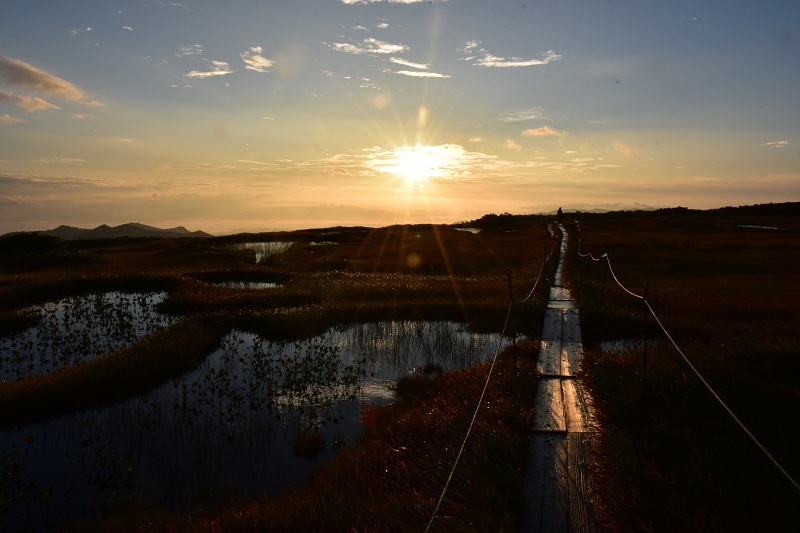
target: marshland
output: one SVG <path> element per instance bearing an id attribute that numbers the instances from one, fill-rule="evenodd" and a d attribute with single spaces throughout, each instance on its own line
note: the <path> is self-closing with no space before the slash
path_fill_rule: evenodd
<path id="1" fill-rule="evenodd" d="M 9 529 L 123 530 L 420 530 L 457 531 L 518 529 L 536 380 L 535 359 L 554 261 L 546 258 L 559 244 L 554 217 L 535 215 L 488 215 L 461 225 L 409 225 L 380 228 L 344 227 L 195 239 L 126 239 L 74 241 L 27 235 L 0 238 L 0 353 L 4 381 L 0 384 L 0 524 Z M 561 222 L 571 237 L 563 271 L 580 307 L 585 353 L 580 379 L 593 396 L 598 436 L 593 467 L 598 527 L 624 531 L 787 529 L 799 492 L 736 424 L 683 361 L 645 306 L 615 283 L 644 294 L 670 335 L 720 396 L 794 480 L 800 471 L 796 453 L 800 358 L 797 261 L 800 257 L 800 205 L 777 204 L 703 211 L 682 209 L 604 213 L 566 213 Z M 436 507 L 491 369 L 487 392 L 445 496 Z"/>

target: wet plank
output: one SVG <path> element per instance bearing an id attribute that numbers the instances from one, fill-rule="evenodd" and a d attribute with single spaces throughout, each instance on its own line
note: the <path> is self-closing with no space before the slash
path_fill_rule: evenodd
<path id="1" fill-rule="evenodd" d="M 548 379 L 544 378 L 539 380 L 536 393 L 533 427 L 533 431 L 556 431 L 565 432 L 567 429 L 564 411 L 564 405 L 560 378 Z"/>
<path id="2" fill-rule="evenodd" d="M 563 481 L 567 478 L 568 456 L 567 434 L 551 433 L 535 433 L 532 438 L 529 451 L 529 461 L 527 467 L 521 531 L 525 533 L 543 532 L 562 533 L 568 532 L 568 484 Z"/>
<path id="3" fill-rule="evenodd" d="M 539 355 L 537 362 L 537 372 L 544 375 L 553 376 L 561 375 L 562 370 L 561 366 L 562 356 L 561 358 L 562 344 L 560 340 L 542 340 L 540 348 Z"/>
<path id="4" fill-rule="evenodd" d="M 580 361 L 583 351 L 583 346 L 581 342 L 561 342 L 561 369 L 562 375 L 569 377 L 575 377 L 579 371 L 580 365 Z"/>
<path id="5" fill-rule="evenodd" d="M 572 300 L 571 294 L 568 288 L 558 286 L 554 286 L 550 288 L 549 301 L 568 300 Z"/>
<path id="6" fill-rule="evenodd" d="M 567 431 L 571 433 L 579 433 L 588 432 L 592 430 L 589 424 L 587 411 L 580 391 L 575 380 L 569 379 L 564 379 L 561 384 L 562 392 L 562 398 Z"/>
<path id="7" fill-rule="evenodd" d="M 593 518 L 594 512 L 591 496 L 591 482 L 589 474 L 589 456 L 593 437 L 592 433 L 569 433 L 567 437 L 567 451 L 568 501 L 569 531 L 577 533 L 594 533 L 596 529 Z"/>
<path id="8" fill-rule="evenodd" d="M 546 309 L 545 314 L 542 335 L 542 340 L 560 340 L 562 333 L 562 324 L 563 320 L 561 315 L 561 311 L 557 309 Z"/>
<path id="9" fill-rule="evenodd" d="M 576 309 L 570 309 L 562 311 L 562 340 L 565 342 L 582 342 L 579 314 Z"/>

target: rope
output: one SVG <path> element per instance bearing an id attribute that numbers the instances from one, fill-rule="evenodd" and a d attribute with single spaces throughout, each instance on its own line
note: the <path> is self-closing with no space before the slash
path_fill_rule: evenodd
<path id="1" fill-rule="evenodd" d="M 723 408 L 733 419 L 736 423 L 758 447 L 772 463 L 789 481 L 800 492 L 800 484 L 792 478 L 788 472 L 774 457 L 760 441 L 755 436 L 724 401 L 691 362 L 680 348 L 666 329 L 646 298 L 645 303 L 656 321 L 664 333 L 689 367 Z"/>
<path id="2" fill-rule="evenodd" d="M 498 345 L 494 356 L 482 391 L 478 402 L 456 458 L 443 488 L 432 515 L 425 529 L 428 532 L 435 519 L 458 464 L 465 448 L 466 443 L 474 425 L 479 410 L 488 387 L 489 383 L 502 343 L 498 340 Z M 507 327 L 513 306 L 513 301 L 509 306 L 502 332 L 500 336 L 501 341 Z"/>
<path id="3" fill-rule="evenodd" d="M 519 302 L 523 303 L 527 301 L 533 294 L 538 285 L 539 281 L 540 281 L 543 270 L 547 260 L 549 260 L 549 256 L 542 264 L 538 273 L 537 278 L 532 288 L 526 297 Z"/>
<path id="4" fill-rule="evenodd" d="M 643 299 L 651 314 L 674 347 L 692 371 L 722 407 L 745 433 L 756 445 L 768 459 L 799 492 L 800 490 L 800 485 L 777 460 L 741 420 L 725 402 L 692 363 L 669 333 L 653 309 L 648 300 L 644 296 L 636 294 L 627 289 L 619 280 L 612 269 L 609 257 L 607 252 L 600 257 L 605 257 L 610 271 L 614 279 L 621 288 L 629 294 L 639 299 Z M 581 254 L 579 250 L 578 254 L 582 257 L 591 257 L 592 260 L 599 261 L 590 254 Z M 579 245 L 578 250 L 580 249 L 580 233 L 579 236 Z"/>
<path id="5" fill-rule="evenodd" d="M 619 280 L 615 274 L 611 266 L 610 259 L 607 253 L 600 256 L 606 258 L 610 272 L 611 272 L 612 276 L 617 283 L 624 291 L 633 296 L 639 299 L 644 299 L 644 296 L 635 293 L 627 289 Z"/>
<path id="6" fill-rule="evenodd" d="M 552 256 L 556 246 L 552 246 L 550 249 L 548 254 L 545 258 L 541 266 L 534 284 L 532 288 L 526 297 L 518 303 L 523 303 L 527 301 L 533 294 L 538 285 L 542 275 L 545 264 L 549 261 Z"/>

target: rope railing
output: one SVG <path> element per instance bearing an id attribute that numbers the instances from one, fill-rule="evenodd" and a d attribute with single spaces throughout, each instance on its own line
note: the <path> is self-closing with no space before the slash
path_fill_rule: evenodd
<path id="1" fill-rule="evenodd" d="M 429 521 L 425 529 L 426 533 L 429 531 L 437 515 L 452 480 L 453 476 L 462 456 L 468 439 L 471 433 L 488 388 L 498 356 L 502 347 L 502 340 L 506 332 L 515 302 L 512 294 L 505 320 L 491 364 L 481 393 L 475 408 L 469 425 L 458 452 Z M 546 265 L 552 256 L 553 251 L 552 248 L 543 261 L 531 290 L 525 298 L 517 303 L 523 303 L 529 299 L 539 284 Z M 511 270 L 507 271 L 510 283 Z"/>
<path id="2" fill-rule="evenodd" d="M 745 424 L 741 420 L 719 395 L 693 364 L 681 349 L 667 330 L 646 299 L 644 300 L 650 312 L 664 333 L 689 367 L 712 395 L 737 424 L 765 455 L 769 460 L 789 481 L 796 489 L 800 491 L 800 485 L 774 457 Z"/>
<path id="3" fill-rule="evenodd" d="M 617 277 L 612 268 L 608 254 L 604 253 L 600 258 L 605 258 L 612 276 L 621 289 L 630 295 L 638 299 L 642 299 L 650 313 L 656 321 L 663 332 L 688 366 L 719 404 L 735 422 L 740 428 L 755 444 L 765 456 L 796 489 L 800 492 L 800 485 L 758 439 L 755 435 L 740 419 L 693 364 L 670 334 L 655 312 L 646 296 L 636 294 L 625 287 Z M 600 261 L 588 253 L 583 255 L 580 251 L 580 228 L 578 225 L 579 237 L 578 255 L 582 257 L 589 257 L 595 261 Z"/>

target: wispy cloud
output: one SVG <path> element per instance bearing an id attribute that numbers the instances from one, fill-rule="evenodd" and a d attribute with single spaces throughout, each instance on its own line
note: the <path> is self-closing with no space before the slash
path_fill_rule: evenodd
<path id="1" fill-rule="evenodd" d="M 0 56 L 0 75 L 8 84 L 60 97 L 68 100 L 77 101 L 85 99 L 85 95 L 83 91 L 70 82 L 41 70 L 26 62 L 6 56 Z"/>
<path id="2" fill-rule="evenodd" d="M 129 31 L 133 31 L 133 28 L 129 26 L 123 26 L 122 29 Z"/>
<path id="3" fill-rule="evenodd" d="M 483 48 L 480 41 L 472 40 L 465 43 L 461 50 L 467 56 L 462 59 L 472 62 L 473 65 L 483 67 L 498 67 L 502 68 L 517 67 L 526 67 L 544 65 L 560 59 L 562 57 L 551 49 L 541 54 L 540 58 L 528 58 L 528 59 L 517 57 L 506 58 L 496 56 L 490 53 Z"/>
<path id="4" fill-rule="evenodd" d="M 32 112 L 50 109 L 60 109 L 59 107 L 46 101 L 41 98 L 27 95 L 20 95 L 7 91 L 0 90 L 0 101 L 7 101 L 27 111 Z"/>
<path id="5" fill-rule="evenodd" d="M 409 4 L 429 3 L 433 0 L 340 0 L 342 4 L 349 5 L 363 5 L 375 3 Z M 437 0 L 440 2 L 445 2 L 448 0 Z"/>
<path id="6" fill-rule="evenodd" d="M 505 142 L 505 147 L 508 149 L 516 151 L 520 151 L 524 148 L 521 145 L 512 139 L 507 139 Z"/>
<path id="7" fill-rule="evenodd" d="M 191 71 L 184 75 L 184 77 L 191 78 L 200 78 L 200 79 L 219 76 L 223 76 L 235 72 L 230 66 L 229 63 L 222 61 L 217 61 L 213 60 L 209 62 L 209 70 L 202 71 L 196 70 Z"/>
<path id="8" fill-rule="evenodd" d="M 194 45 L 181 46 L 177 49 L 174 55 L 178 57 L 184 57 L 192 55 L 198 55 L 202 54 L 204 49 L 203 45 L 199 44 L 192 44 Z"/>
<path id="9" fill-rule="evenodd" d="M 392 71 L 396 74 L 408 76 L 413 77 L 436 78 L 449 78 L 452 76 L 448 75 L 434 72 L 424 71 L 417 71 L 402 70 L 398 71 Z"/>
<path id="10" fill-rule="evenodd" d="M 428 69 L 430 65 L 428 64 L 415 63 L 401 58 L 396 57 L 392 57 L 388 60 L 391 62 L 417 69 L 424 70 Z"/>
<path id="11" fill-rule="evenodd" d="M 388 43 L 372 38 L 367 38 L 357 44 L 341 43 L 333 43 L 330 47 L 337 51 L 358 55 L 363 54 L 395 54 L 403 52 L 409 49 L 408 45 Z"/>
<path id="12" fill-rule="evenodd" d="M 544 118 L 544 112 L 542 107 L 538 107 L 520 110 L 515 112 L 499 114 L 497 118 L 502 122 L 521 122 L 531 120 Z"/>
<path id="13" fill-rule="evenodd" d="M 467 141 L 467 142 L 472 143 L 479 143 L 483 142 L 483 138 L 478 136 L 474 137 L 470 137 Z"/>
<path id="14" fill-rule="evenodd" d="M 41 157 L 30 160 L 33 162 L 51 164 L 49 163 L 67 164 L 84 162 L 87 160 L 77 158 L 55 157 Z"/>
<path id="15" fill-rule="evenodd" d="M 81 33 L 87 32 L 91 32 L 93 28 L 89 27 L 85 27 L 87 28 L 79 29 L 73 29 L 69 30 L 69 32 L 72 36 L 76 36 L 80 34 Z"/>
<path id="16" fill-rule="evenodd" d="M 274 65 L 273 61 L 262 56 L 262 48 L 259 46 L 253 46 L 247 51 L 241 54 L 241 58 L 245 62 L 247 70 L 251 70 L 262 73 L 269 72 L 269 69 Z"/>
<path id="17" fill-rule="evenodd" d="M 562 138 L 567 135 L 567 131 L 560 131 L 553 127 L 548 125 L 544 125 L 537 128 L 530 128 L 523 131 L 521 135 L 528 137 L 546 137 L 550 136 Z"/>
<path id="18" fill-rule="evenodd" d="M 0 115 L 0 123 L 9 124 L 16 124 L 25 122 L 24 119 L 14 117 L 8 114 L 2 114 L 4 115 Z"/>
<path id="19" fill-rule="evenodd" d="M 778 141 L 770 141 L 762 144 L 762 146 L 767 146 L 775 148 L 783 148 L 789 145 L 789 141 L 785 140 L 782 140 Z"/>
<path id="20" fill-rule="evenodd" d="M 636 158 L 638 151 L 639 150 L 635 147 L 622 141 L 616 140 L 612 145 L 615 151 L 616 151 L 625 158 L 631 160 Z"/>

